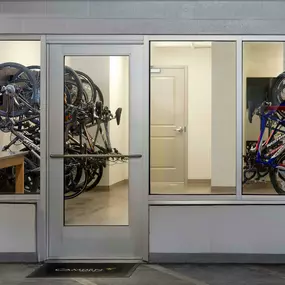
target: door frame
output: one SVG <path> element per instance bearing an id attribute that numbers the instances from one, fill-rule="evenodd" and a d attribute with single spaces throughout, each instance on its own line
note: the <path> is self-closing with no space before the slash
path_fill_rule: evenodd
<path id="1" fill-rule="evenodd" d="M 188 135 L 189 137 L 188 128 L 188 100 L 188 67 L 185 65 L 152 65 L 149 70 L 154 69 L 183 69 L 184 71 L 184 86 L 185 90 L 184 99 L 184 125 L 186 129 L 183 142 L 184 146 L 184 153 L 186 154 L 184 157 L 184 184 L 187 185 L 188 183 Z M 150 93 L 150 99 L 151 97 L 151 91 Z M 151 85 L 150 87 L 150 92 L 151 90 Z M 150 76 L 151 78 L 151 73 Z"/>
<path id="2" fill-rule="evenodd" d="M 44 111 L 42 112 L 43 126 L 45 128 L 44 137 L 48 139 L 48 108 L 46 108 L 49 102 L 48 96 L 49 92 L 49 88 L 48 84 L 49 80 L 48 64 L 49 60 L 49 46 L 52 44 L 61 44 L 84 45 L 88 44 L 99 45 L 141 45 L 142 53 L 142 57 L 144 52 L 144 36 L 86 36 L 80 35 L 76 36 L 64 35 L 49 35 L 42 38 L 42 45 L 41 68 L 43 71 L 43 76 L 41 76 L 41 86 L 43 94 L 41 105 Z M 141 231 L 140 242 L 143 261 L 148 261 L 149 251 L 149 240 L 148 191 L 148 168 L 146 167 L 148 162 L 148 148 L 144 147 L 148 144 L 148 113 L 142 113 L 145 119 L 141 121 L 143 146 L 142 154 L 144 158 L 144 166 L 141 173 L 142 177 L 143 201 L 140 201 L 143 211 L 142 224 L 140 225 Z M 38 251 L 38 261 L 49 260 L 49 230 L 48 207 L 48 176 L 46 175 L 41 180 L 43 188 L 42 188 L 40 201 L 41 209 L 41 216 L 38 220 L 40 225 L 37 229 Z M 49 159 L 47 150 L 49 149 L 48 141 L 45 139 L 43 143 L 43 149 L 42 160 L 43 169 L 48 169 L 48 163 Z M 142 78 L 142 92 L 147 94 L 148 90 L 144 83 L 144 70 L 141 70 Z M 146 100 L 142 106 L 142 110 L 148 109 L 148 101 Z M 145 65 L 143 60 L 142 68 L 144 69 Z M 96 259 L 98 262 L 100 259 Z M 131 114 L 131 109 L 129 111 Z"/>

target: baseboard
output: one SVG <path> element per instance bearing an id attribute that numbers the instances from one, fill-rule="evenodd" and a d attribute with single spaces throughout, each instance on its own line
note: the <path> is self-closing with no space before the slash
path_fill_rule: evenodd
<path id="1" fill-rule="evenodd" d="M 199 253 L 195 254 L 189 253 L 149 253 L 149 262 L 152 263 L 241 263 L 245 264 L 247 263 L 266 264 L 270 263 L 271 264 L 281 264 L 285 263 L 285 254 L 241 254 L 211 253 Z"/>
<path id="2" fill-rule="evenodd" d="M 0 262 L 3 263 L 31 263 L 38 262 L 38 260 L 37 253 L 33 252 L 22 253 L 20 252 L 11 252 L 3 253 L 4 252 L 0 253 Z"/>
<path id="3" fill-rule="evenodd" d="M 247 189 L 260 189 L 261 187 L 264 188 L 273 188 L 272 183 L 270 181 L 266 181 L 264 182 L 256 182 L 247 184 L 246 183 L 243 187 Z"/>
<path id="4" fill-rule="evenodd" d="M 95 191 L 109 191 L 115 188 L 120 186 L 127 185 L 128 183 L 128 179 L 124 179 L 124 180 L 119 181 L 111 185 L 102 186 L 100 185 L 95 187 L 94 190 Z"/>
<path id="5" fill-rule="evenodd" d="M 235 193 L 236 191 L 236 187 L 232 186 L 212 186 L 211 188 L 211 192 L 227 193 Z"/>
<path id="6" fill-rule="evenodd" d="M 188 179 L 188 184 L 197 184 L 199 183 L 204 184 L 211 185 L 211 179 Z"/>

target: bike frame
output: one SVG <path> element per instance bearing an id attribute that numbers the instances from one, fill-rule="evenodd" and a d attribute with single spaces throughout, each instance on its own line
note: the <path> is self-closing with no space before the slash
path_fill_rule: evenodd
<path id="1" fill-rule="evenodd" d="M 285 144 L 282 145 L 270 151 L 269 155 L 274 154 L 270 157 L 266 161 L 262 155 L 262 151 L 274 145 L 279 141 L 285 137 L 285 131 L 280 129 L 280 127 L 285 127 L 285 121 L 275 116 L 277 110 L 285 110 L 285 105 L 281 105 L 276 107 L 272 106 L 267 108 L 270 110 L 267 114 L 263 114 L 260 116 L 261 120 L 260 134 L 255 148 L 257 152 L 256 162 L 274 168 L 283 168 L 283 166 L 285 171 L 285 165 L 276 163 L 276 158 L 282 154 L 285 149 Z M 277 126 L 273 129 L 270 135 L 267 140 L 263 144 L 262 140 L 269 120 L 277 122 Z M 284 133 L 280 136 L 272 141 L 271 140 L 276 133 Z"/>

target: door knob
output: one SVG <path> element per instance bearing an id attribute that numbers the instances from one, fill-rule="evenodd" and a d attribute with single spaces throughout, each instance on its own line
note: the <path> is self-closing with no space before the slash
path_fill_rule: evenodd
<path id="1" fill-rule="evenodd" d="M 183 127 L 179 127 L 174 130 L 181 133 L 183 132 Z"/>

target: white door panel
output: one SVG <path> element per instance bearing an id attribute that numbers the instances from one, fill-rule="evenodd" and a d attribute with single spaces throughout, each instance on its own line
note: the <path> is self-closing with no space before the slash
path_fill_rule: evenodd
<path id="1" fill-rule="evenodd" d="M 185 142 L 185 87 L 185 70 L 182 68 L 160 68 L 160 72 L 151 74 L 151 182 L 179 182 L 183 183 L 185 180 L 185 159 L 186 155 Z"/>

